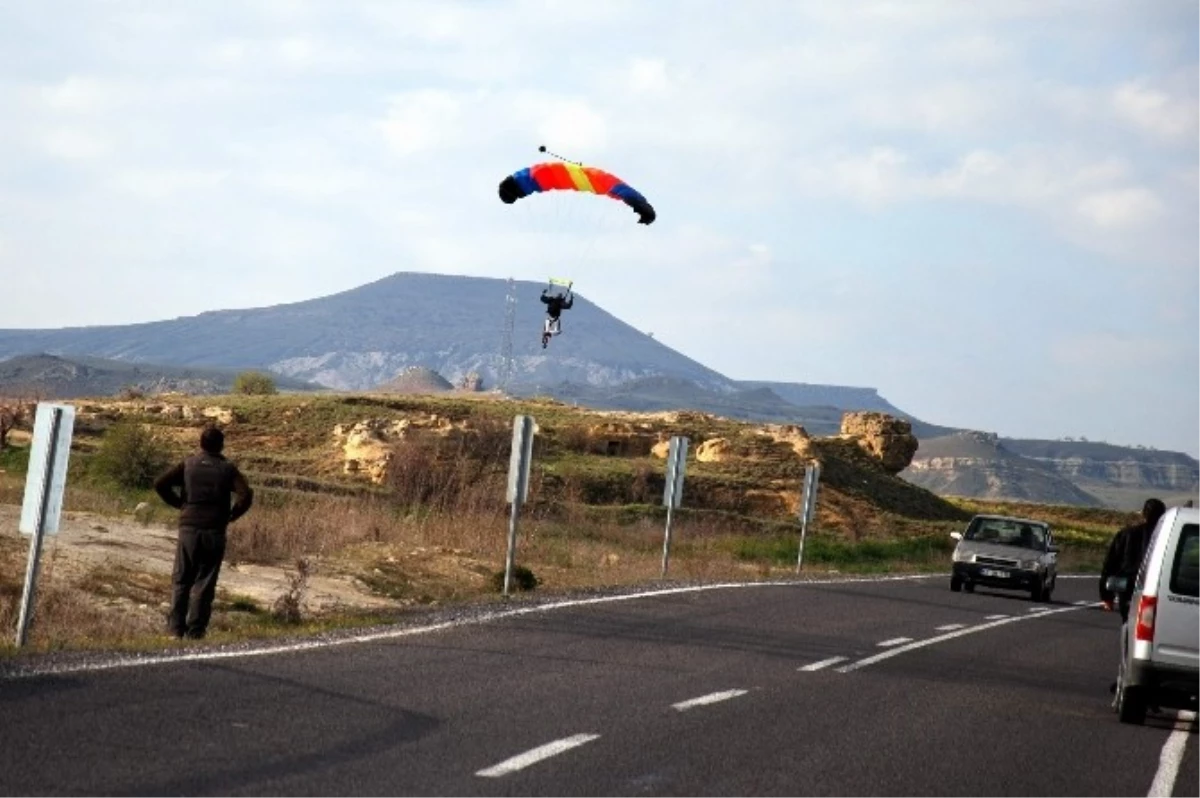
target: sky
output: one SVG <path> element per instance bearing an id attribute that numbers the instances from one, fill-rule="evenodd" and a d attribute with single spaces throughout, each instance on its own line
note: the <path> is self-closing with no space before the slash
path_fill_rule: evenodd
<path id="1" fill-rule="evenodd" d="M 404 271 L 528 279 L 570 275 L 581 295 L 682 353 L 732 378 L 871 386 L 900 408 L 926 421 L 1025 438 L 1077 437 L 1200 454 L 1200 197 L 1198 12 L 1195 0 L 742 0 L 560 0 L 74 2 L 0 3 L 0 328 L 52 328 L 168 319 L 218 309 L 260 307 L 325 296 Z M 615 172 L 644 194 L 659 212 L 653 226 L 638 226 L 629 208 L 605 198 L 543 194 L 506 207 L 495 194 L 500 178 L 544 158 L 536 147 Z"/>

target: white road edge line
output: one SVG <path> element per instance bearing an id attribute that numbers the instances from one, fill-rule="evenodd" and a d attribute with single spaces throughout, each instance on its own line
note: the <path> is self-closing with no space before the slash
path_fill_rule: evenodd
<path id="1" fill-rule="evenodd" d="M 711 704 L 730 699 L 746 694 L 749 691 L 741 689 L 733 689 L 714 693 L 673 704 L 672 707 L 678 711 L 683 711 L 698 706 Z"/>
<path id="2" fill-rule="evenodd" d="M 491 622 L 518 616 L 584 606 L 723 589 L 768 587 L 801 587 L 866 583 L 873 584 L 922 580 L 941 577 L 942 573 L 876 577 L 847 577 L 831 579 L 798 580 L 776 580 L 757 582 L 738 582 L 660 589 L 583 599 L 569 599 L 528 607 L 484 613 L 475 617 L 401 629 L 394 629 L 349 636 L 332 640 L 312 640 L 295 643 L 229 650 L 213 650 L 184 653 L 163 653 L 126 655 L 90 663 L 43 666 L 5 676 L 0 676 L 0 680 L 85 672 L 94 672 L 119 668 L 266 656 L 342 646 L 391 640 Z"/>
<path id="3" fill-rule="evenodd" d="M 1187 742 L 1190 736 L 1190 727 L 1196 720 L 1197 714 L 1189 711 L 1178 711 L 1177 721 L 1174 729 L 1163 746 L 1160 756 L 1159 765 L 1148 794 L 1148 798 L 1168 798 L 1172 795 L 1182 761 Z"/>
<path id="4" fill-rule="evenodd" d="M 803 672 L 812 672 L 817 671 L 834 664 L 847 660 L 848 658 L 844 656 L 837 656 L 805 665 L 796 670 Z"/>
<path id="5" fill-rule="evenodd" d="M 948 624 L 936 627 L 936 631 L 941 631 L 945 632 L 965 628 L 966 624 L 957 623 L 959 624 Z"/>
<path id="6" fill-rule="evenodd" d="M 900 645 L 906 643 L 911 642 L 913 638 L 907 637 L 899 637 L 879 642 L 876 646 L 881 647 L 890 647 Z"/>
<path id="7" fill-rule="evenodd" d="M 838 673 L 847 673 L 904 653 L 959 637 L 1012 623 L 1042 618 L 1055 614 L 1077 611 L 1084 608 L 1076 606 L 1067 607 L 1024 616 L 1004 617 L 996 621 L 946 633 L 938 636 L 910 643 L 873 655 L 838 668 Z"/>
<path id="8" fill-rule="evenodd" d="M 503 776 L 597 739 L 600 735 L 584 733 L 551 742 L 510 758 L 493 766 L 476 772 L 475 776 L 490 778 Z"/>

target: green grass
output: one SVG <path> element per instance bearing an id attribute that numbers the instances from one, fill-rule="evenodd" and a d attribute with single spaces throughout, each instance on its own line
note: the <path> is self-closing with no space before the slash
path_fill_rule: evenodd
<path id="1" fill-rule="evenodd" d="M 854 572 L 873 572 L 890 570 L 893 565 L 926 566 L 938 569 L 948 568 L 954 540 L 938 534 L 906 538 L 855 542 L 824 536 L 815 536 L 805 539 L 804 565 L 822 567 Z M 732 538 L 726 544 L 735 556 L 745 561 L 766 561 L 778 565 L 795 565 L 798 556 L 799 536 L 794 534 Z"/>

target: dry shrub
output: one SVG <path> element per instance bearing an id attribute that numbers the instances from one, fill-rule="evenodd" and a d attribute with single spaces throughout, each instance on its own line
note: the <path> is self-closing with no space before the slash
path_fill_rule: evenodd
<path id="1" fill-rule="evenodd" d="M 430 512 L 472 513 L 491 510 L 504 502 L 512 434 L 508 426 L 495 422 L 487 422 L 461 434 L 442 437 L 429 436 L 401 441 L 394 445 L 386 483 L 398 504 L 411 507 L 421 507 Z"/>
<path id="2" fill-rule="evenodd" d="M 272 607 L 272 614 L 274 618 L 282 623 L 293 625 L 301 623 L 306 608 L 305 603 L 311 566 L 307 559 L 301 558 L 296 561 L 295 570 L 288 574 L 288 589 L 277 598 Z"/>
<path id="3" fill-rule="evenodd" d="M 246 516 L 230 527 L 227 546 L 227 558 L 230 562 L 273 563 L 338 551 L 354 544 L 365 542 L 392 542 L 397 536 L 397 518 L 393 509 L 381 502 L 345 497 L 308 497 L 294 496 L 285 501 L 256 504 Z"/>

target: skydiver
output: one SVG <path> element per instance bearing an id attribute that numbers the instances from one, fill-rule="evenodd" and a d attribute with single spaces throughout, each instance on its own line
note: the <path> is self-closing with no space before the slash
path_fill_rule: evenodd
<path id="1" fill-rule="evenodd" d="M 569 287 L 565 295 L 557 293 L 550 295 L 548 289 L 542 289 L 541 301 L 547 305 L 547 317 L 544 322 L 544 327 L 542 337 L 542 348 L 546 348 L 552 335 L 561 335 L 561 322 L 560 315 L 562 310 L 570 309 L 573 304 L 573 297 Z"/>

